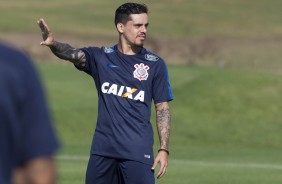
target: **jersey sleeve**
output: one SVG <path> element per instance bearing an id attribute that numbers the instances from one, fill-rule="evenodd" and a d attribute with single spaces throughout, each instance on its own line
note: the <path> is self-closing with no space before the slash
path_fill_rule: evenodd
<path id="1" fill-rule="evenodd" d="M 167 67 L 164 61 L 162 60 L 157 60 L 158 64 L 155 75 L 153 81 L 153 97 L 155 105 L 157 103 L 158 103 L 170 101 L 174 99 L 171 89 L 169 79 Z"/>
<path id="2" fill-rule="evenodd" d="M 79 49 L 81 50 L 85 53 L 86 59 L 86 65 L 84 69 L 82 69 L 85 72 L 90 75 L 94 77 L 94 79 L 97 79 L 98 74 L 97 65 L 97 59 L 96 59 L 100 53 L 101 49 L 97 47 L 88 47 L 87 48 L 83 48 Z M 77 68 L 80 70 L 82 70 L 81 69 Z"/>

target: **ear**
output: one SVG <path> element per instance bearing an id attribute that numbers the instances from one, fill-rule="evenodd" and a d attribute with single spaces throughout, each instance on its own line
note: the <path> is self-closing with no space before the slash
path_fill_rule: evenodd
<path id="1" fill-rule="evenodd" d="M 117 27 L 118 32 L 122 34 L 124 31 L 124 25 L 121 23 L 117 23 L 116 27 Z"/>

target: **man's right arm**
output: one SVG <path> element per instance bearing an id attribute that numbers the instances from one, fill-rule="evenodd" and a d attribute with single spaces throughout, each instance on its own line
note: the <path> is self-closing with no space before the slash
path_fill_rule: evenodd
<path id="1" fill-rule="evenodd" d="M 79 49 L 74 48 L 68 44 L 67 43 L 63 43 L 55 41 L 54 42 L 52 46 L 49 46 L 51 50 L 54 54 L 55 55 L 61 59 L 67 60 L 73 63 L 79 68 L 84 68 L 86 63 L 86 60 L 85 53 Z"/>
<path id="2" fill-rule="evenodd" d="M 73 63 L 79 68 L 84 68 L 86 64 L 86 59 L 85 54 L 83 51 L 74 48 L 68 44 L 55 41 L 55 40 L 52 33 L 44 19 L 40 18 L 37 22 L 41 30 L 43 41 L 39 44 L 43 45 L 48 46 L 55 55 L 61 59 L 67 60 Z"/>

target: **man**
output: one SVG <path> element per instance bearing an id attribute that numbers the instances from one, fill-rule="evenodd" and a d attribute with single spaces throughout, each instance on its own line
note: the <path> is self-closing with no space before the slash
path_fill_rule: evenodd
<path id="1" fill-rule="evenodd" d="M 170 111 L 168 102 L 172 100 L 173 98 L 170 88 L 166 66 L 163 60 L 143 47 L 144 42 L 146 38 L 148 25 L 148 11 L 146 5 L 134 3 L 125 3 L 116 10 L 115 19 L 115 23 L 119 36 L 118 44 L 111 47 L 93 47 L 76 49 L 67 44 L 55 41 L 50 30 L 44 20 L 40 19 L 38 23 L 42 31 L 43 41 L 40 45 L 45 45 L 49 47 L 55 55 L 62 59 L 71 61 L 78 69 L 83 71 L 92 76 L 95 82 L 99 97 L 98 106 L 98 115 L 97 124 L 92 144 L 91 152 L 86 175 L 86 184 L 114 184 L 118 183 L 127 184 L 151 184 L 155 183 L 154 174 L 154 170 L 160 162 L 160 169 L 157 174 L 157 178 L 163 177 L 167 169 L 169 152 L 168 149 L 170 125 Z M 153 130 L 150 122 L 151 112 L 151 104 L 153 98 L 157 117 L 156 121 L 160 142 L 160 148 L 154 162 L 153 147 Z"/>
<path id="2" fill-rule="evenodd" d="M 51 184 L 55 183 L 55 164 L 53 156 L 58 147 L 58 142 L 53 130 L 44 97 L 43 92 L 39 79 L 31 62 L 26 56 L 17 50 L 0 43 L 0 184 L 31 184 Z"/>

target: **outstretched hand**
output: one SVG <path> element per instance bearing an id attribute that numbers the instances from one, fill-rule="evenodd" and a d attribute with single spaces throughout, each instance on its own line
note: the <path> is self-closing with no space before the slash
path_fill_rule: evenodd
<path id="1" fill-rule="evenodd" d="M 40 27 L 43 39 L 43 41 L 39 44 L 41 45 L 45 45 L 49 47 L 54 45 L 55 41 L 52 35 L 52 33 L 48 26 L 44 20 L 45 19 L 41 18 L 37 21 L 37 23 L 39 26 Z"/>

